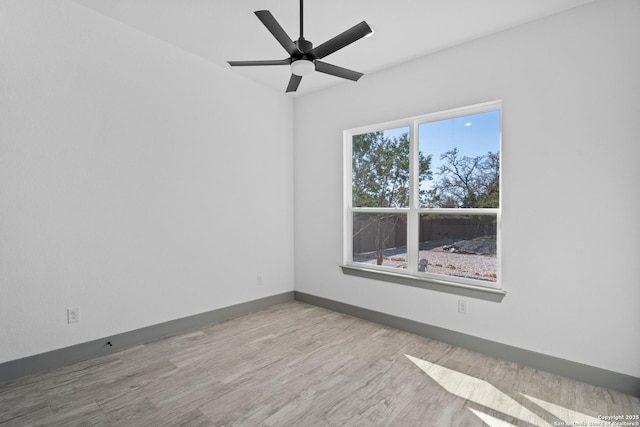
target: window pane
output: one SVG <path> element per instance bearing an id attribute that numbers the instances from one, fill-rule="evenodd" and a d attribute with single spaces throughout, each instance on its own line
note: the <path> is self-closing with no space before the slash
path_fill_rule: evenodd
<path id="1" fill-rule="evenodd" d="M 400 128 L 362 134 L 353 136 L 352 141 L 352 187 L 353 207 L 409 207 L 409 156 L 410 152 L 409 133 L 409 127 Z"/>
<path id="2" fill-rule="evenodd" d="M 460 277 L 497 282 L 496 229 L 497 215 L 456 215 L 420 214 L 419 262 L 418 271 L 449 276 Z"/>
<path id="3" fill-rule="evenodd" d="M 499 208 L 500 146 L 500 110 L 488 112 L 425 123 L 419 125 L 420 177 L 420 204 L 424 207 L 457 208 Z"/>
<path id="4" fill-rule="evenodd" d="M 355 213 L 353 221 L 353 261 L 361 263 L 406 268 L 406 240 L 407 236 L 406 229 L 407 225 L 406 214 L 387 214 Z"/>

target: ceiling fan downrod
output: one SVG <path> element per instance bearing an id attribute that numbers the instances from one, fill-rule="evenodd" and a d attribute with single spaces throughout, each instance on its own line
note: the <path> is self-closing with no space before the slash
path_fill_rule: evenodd
<path id="1" fill-rule="evenodd" d="M 303 32 L 303 0 L 300 0 L 300 38 L 303 39 L 304 39 Z"/>
<path id="2" fill-rule="evenodd" d="M 309 41 L 305 39 L 303 34 L 304 26 L 303 21 L 304 23 L 303 14 L 303 0 L 300 0 L 300 35 L 298 39 L 295 43 L 302 55 L 297 59 L 314 60 L 308 57 L 307 53 L 313 49 L 313 44 Z"/>

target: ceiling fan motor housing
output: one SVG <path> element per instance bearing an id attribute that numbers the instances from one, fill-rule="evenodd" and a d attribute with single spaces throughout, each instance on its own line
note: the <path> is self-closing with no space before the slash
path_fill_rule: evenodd
<path id="1" fill-rule="evenodd" d="M 311 54 L 306 54 L 311 51 L 313 47 L 312 43 L 301 36 L 295 43 L 301 53 L 293 56 L 291 66 L 291 72 L 300 77 L 312 74 L 315 70 L 315 65 L 314 61 L 315 57 Z"/>
<path id="2" fill-rule="evenodd" d="M 300 51 L 303 53 L 306 53 L 312 50 L 313 46 L 313 44 L 309 41 L 301 37 L 295 43 Z"/>

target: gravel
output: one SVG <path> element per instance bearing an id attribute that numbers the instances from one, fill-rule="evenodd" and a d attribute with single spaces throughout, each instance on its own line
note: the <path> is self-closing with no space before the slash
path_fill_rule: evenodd
<path id="1" fill-rule="evenodd" d="M 489 242 L 478 251 L 483 254 L 452 252 L 453 245 L 464 246 L 462 242 L 440 241 L 422 245 L 419 254 L 419 259 L 426 259 L 428 264 L 425 272 L 452 276 L 463 277 L 496 282 L 497 278 L 497 258 L 495 254 L 495 242 Z M 383 257 L 383 266 L 396 267 L 402 269 L 407 269 L 406 248 L 395 248 L 386 250 Z M 354 256 L 354 261 L 376 265 L 375 253 L 363 254 L 359 257 Z M 487 248 L 492 244 L 493 250 Z"/>

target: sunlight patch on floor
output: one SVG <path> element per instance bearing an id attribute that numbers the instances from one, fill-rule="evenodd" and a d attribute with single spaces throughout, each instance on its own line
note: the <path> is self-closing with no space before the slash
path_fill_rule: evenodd
<path id="1" fill-rule="evenodd" d="M 540 427 L 551 426 L 550 422 L 546 421 L 523 405 L 507 395 L 488 382 L 454 370 L 405 354 L 405 356 L 448 392 L 475 403 L 498 412 L 515 419 Z M 601 425 L 602 421 L 581 412 L 522 393 L 518 393 L 524 398 L 556 419 L 566 423 L 585 423 L 585 425 Z M 491 427 L 513 427 L 514 425 L 507 421 L 500 419 L 476 409 L 468 408 L 471 412 L 485 423 Z"/>
<path id="2" fill-rule="evenodd" d="M 487 425 L 490 427 L 518 427 L 504 420 L 501 420 L 492 416 L 472 408 L 467 408 L 479 418 Z"/>
<path id="3" fill-rule="evenodd" d="M 405 356 L 440 385 L 449 392 L 465 399 L 502 413 L 516 419 L 541 427 L 552 425 L 486 381 L 411 356 L 405 354 Z"/>
<path id="4" fill-rule="evenodd" d="M 591 423 L 598 425 L 602 424 L 602 420 L 590 416 L 550 402 L 521 393 L 520 394 L 556 417 L 565 422 L 578 423 L 582 422 Z"/>

